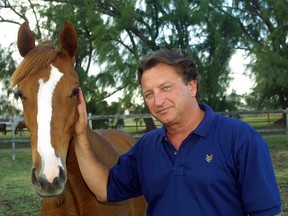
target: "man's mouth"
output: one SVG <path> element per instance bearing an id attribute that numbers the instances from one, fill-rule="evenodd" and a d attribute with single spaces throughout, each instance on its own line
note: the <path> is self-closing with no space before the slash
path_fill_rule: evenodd
<path id="1" fill-rule="evenodd" d="M 156 111 L 156 113 L 162 115 L 160 114 L 164 114 L 168 112 L 168 108 L 170 107 L 165 107 L 167 108 L 162 108 Z"/>

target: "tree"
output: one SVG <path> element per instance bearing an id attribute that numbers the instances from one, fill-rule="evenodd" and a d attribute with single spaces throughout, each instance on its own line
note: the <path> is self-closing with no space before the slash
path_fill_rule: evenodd
<path id="1" fill-rule="evenodd" d="M 259 109 L 264 108 L 279 108 L 286 109 L 288 106 L 288 42 L 287 34 L 288 28 L 288 2 L 285 0 L 280 0 L 276 1 L 272 0 L 255 0 L 251 1 L 245 0 L 238 0 L 233 2 L 234 9 L 230 12 L 232 16 L 238 18 L 242 31 L 241 48 L 248 50 L 253 60 L 250 65 L 251 71 L 255 75 L 256 85 L 248 99 L 249 104 Z"/>
<path id="2" fill-rule="evenodd" d="M 85 13 L 85 19 L 87 23 L 91 24 L 91 32 L 97 60 L 99 64 L 106 64 L 97 77 L 97 86 L 104 88 L 111 87 L 117 90 L 124 89 L 124 94 L 123 103 L 128 103 L 136 99 L 132 97 L 140 94 L 131 94 L 135 89 L 139 92 L 135 70 L 140 57 L 149 50 L 153 50 L 163 47 L 176 47 L 188 50 L 195 56 L 195 60 L 199 66 L 202 77 L 201 83 L 203 92 L 203 101 L 207 102 L 213 106 L 217 110 L 225 109 L 219 101 L 227 100 L 226 90 L 229 83 L 229 72 L 228 63 L 238 40 L 239 30 L 235 19 L 218 10 L 214 10 L 212 5 L 207 1 L 150 1 L 137 5 L 136 1 L 97 1 L 86 1 L 82 2 L 74 1 L 70 1 L 70 4 L 74 5 L 80 15 Z M 232 110 L 237 108 L 232 106 L 235 101 L 231 103 Z M 220 7 L 223 2 L 219 1 L 218 6 Z M 87 7 L 82 7 L 84 3 Z M 58 14 L 53 7 L 53 11 Z"/>
<path id="3" fill-rule="evenodd" d="M 0 95 L 0 117 L 5 117 L 10 116 L 8 117 L 14 116 L 12 117 L 19 115 L 21 111 L 14 106 L 11 102 L 12 101 L 8 100 L 6 96 L 2 95 Z"/>
<path id="4" fill-rule="evenodd" d="M 39 3 L 28 1 L 35 6 L 30 8 L 38 8 L 36 17 L 40 17 L 36 23 L 52 35 L 52 40 L 56 39 L 55 29 L 59 29 L 65 18 L 73 23 L 78 32 L 80 45 L 76 61 L 76 69 L 80 77 L 81 83 L 85 90 L 85 95 L 90 95 L 86 98 L 90 109 L 94 101 L 98 101 L 99 97 L 103 99 L 113 93 L 122 90 L 124 95 L 120 102 L 122 107 L 130 106 L 141 94 L 136 75 L 136 67 L 142 55 L 151 50 L 155 50 L 164 47 L 168 48 L 173 47 L 184 49 L 193 55 L 201 75 L 201 89 L 203 93 L 202 101 L 209 103 L 217 111 L 224 111 L 228 107 L 235 110 L 238 97 L 231 97 L 225 93 L 229 83 L 229 72 L 228 63 L 238 41 L 239 33 L 237 20 L 232 17 L 224 10 L 220 10 L 226 1 L 219 1 L 179 0 L 148 0 L 144 1 L 128 0 L 111 1 L 107 0 L 86 0 L 82 1 L 70 0 L 48 0 L 40 7 Z M 96 77 L 88 77 L 88 72 L 94 64 L 99 65 L 99 70 Z M 156 126 L 146 121 L 148 130 Z M 149 112 L 144 108 L 143 112 Z"/>
<path id="5" fill-rule="evenodd" d="M 11 96 L 12 90 L 9 88 L 6 87 L 9 86 L 9 79 L 11 75 L 11 71 L 14 71 L 16 67 L 16 63 L 12 56 L 13 56 L 13 50 L 12 52 L 11 48 L 2 48 L 0 44 L 0 79 L 3 86 L 2 93 L 4 89 L 5 89 L 9 90 L 7 92 L 7 97 Z"/>

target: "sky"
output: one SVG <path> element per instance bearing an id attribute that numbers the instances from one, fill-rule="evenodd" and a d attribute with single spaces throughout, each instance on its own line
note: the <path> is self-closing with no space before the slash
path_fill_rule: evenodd
<path id="1" fill-rule="evenodd" d="M 249 62 L 249 60 L 245 55 L 244 51 L 238 50 L 232 57 L 229 63 L 230 68 L 232 73 L 231 76 L 234 80 L 231 80 L 229 89 L 228 90 L 229 94 L 233 89 L 235 90 L 237 94 L 242 95 L 246 93 L 250 93 L 255 81 L 249 77 L 246 73 L 246 66 Z"/>

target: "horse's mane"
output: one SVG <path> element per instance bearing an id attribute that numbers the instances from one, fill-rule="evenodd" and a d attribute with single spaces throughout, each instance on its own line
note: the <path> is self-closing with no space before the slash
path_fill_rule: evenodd
<path id="1" fill-rule="evenodd" d="M 45 67 L 49 66 L 51 63 L 56 57 L 61 50 L 59 48 L 49 41 L 42 41 L 25 56 L 23 60 L 13 74 L 10 81 L 11 82 L 11 86 L 13 87 L 18 84 L 21 80 L 30 75 L 40 70 Z"/>

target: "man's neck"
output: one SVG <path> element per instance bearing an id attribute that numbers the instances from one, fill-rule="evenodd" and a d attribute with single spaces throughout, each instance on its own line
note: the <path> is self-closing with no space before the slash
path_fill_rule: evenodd
<path id="1" fill-rule="evenodd" d="M 192 112 L 191 111 L 192 115 L 188 118 L 183 119 L 183 121 L 173 125 L 167 126 L 165 124 L 165 126 L 167 130 L 166 134 L 169 140 L 176 149 L 178 150 L 181 144 L 187 137 L 190 133 L 196 129 L 204 117 L 205 113 L 204 111 L 199 108 Z"/>

